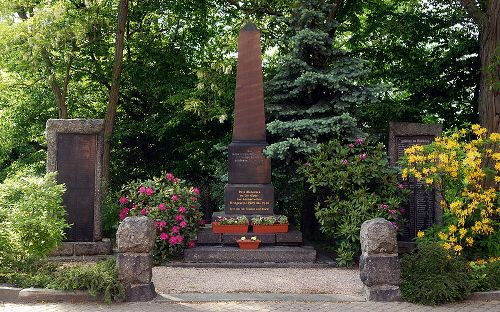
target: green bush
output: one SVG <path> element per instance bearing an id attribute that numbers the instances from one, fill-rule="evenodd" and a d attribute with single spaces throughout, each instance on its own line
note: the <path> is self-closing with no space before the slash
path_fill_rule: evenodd
<path id="1" fill-rule="evenodd" d="M 428 305 L 436 305 L 465 299 L 473 290 L 476 285 L 472 276 L 468 271 L 468 264 L 466 259 L 442 248 L 438 243 L 429 241 L 421 241 L 417 243 L 417 249 L 414 253 L 403 256 L 401 263 L 401 268 L 402 272 L 400 290 L 401 288 L 402 298 L 410 302 Z"/>
<path id="2" fill-rule="evenodd" d="M 6 179 L 0 186 L 0 261 L 3 266 L 8 266 L 15 262 L 26 261 L 31 258 L 42 258 L 46 256 L 53 250 L 59 247 L 64 237 L 64 229 L 68 227 L 65 220 L 65 210 L 62 204 L 62 197 L 65 187 L 56 183 L 56 173 L 49 173 L 42 177 L 28 176 L 17 176 Z"/>
<path id="3" fill-rule="evenodd" d="M 35 260 L 31 259 L 21 264 L 16 264 L 7 270 L 6 268 L 0 268 L 0 283 L 5 283 L 19 287 L 25 288 L 30 287 L 47 288 L 65 290 L 88 290 L 90 294 L 94 296 L 102 294 L 105 302 L 109 303 L 120 300 L 124 298 L 124 290 L 123 286 L 119 280 L 116 265 L 116 260 L 113 258 L 93 264 L 77 264 L 70 266 L 58 266 L 45 260 Z"/>
<path id="4" fill-rule="evenodd" d="M 95 296 L 99 294 L 103 294 L 104 302 L 109 303 L 124 298 L 124 288 L 118 278 L 118 272 L 115 259 L 113 258 L 99 262 L 94 265 L 85 265 L 63 268 L 55 272 L 54 278 L 46 287 L 50 288 L 66 290 L 88 290 L 91 295 Z"/>
<path id="5" fill-rule="evenodd" d="M 472 264 L 472 271 L 471 273 L 475 282 L 475 287 L 474 291 L 489 291 L 500 290 L 500 258 L 499 258 L 492 262 L 481 264 L 476 263 Z"/>
<path id="6" fill-rule="evenodd" d="M 397 181 L 397 172 L 389 167 L 384 146 L 360 139 L 356 139 L 356 141 L 346 144 L 333 140 L 321 146 L 319 152 L 308 158 L 308 162 L 299 171 L 304 174 L 313 192 L 317 194 L 316 215 L 320 224 L 321 231 L 331 238 L 335 244 L 338 264 L 342 266 L 352 265 L 354 259 L 360 250 L 359 235 L 361 224 L 365 221 L 377 217 L 381 217 L 391 221 L 397 230 L 403 222 L 401 215 L 404 209 L 400 206 L 404 201 L 406 192 Z"/>

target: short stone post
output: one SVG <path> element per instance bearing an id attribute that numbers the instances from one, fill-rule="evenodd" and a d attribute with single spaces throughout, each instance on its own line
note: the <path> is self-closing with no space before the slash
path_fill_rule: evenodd
<path id="1" fill-rule="evenodd" d="M 117 240 L 118 250 L 117 263 L 119 278 L 124 285 L 126 301 L 148 301 L 154 299 L 156 296 L 154 285 L 151 281 L 153 263 L 152 252 L 155 241 L 155 229 L 153 220 L 141 215 L 140 217 L 128 217 L 120 224 L 117 233 Z"/>
<path id="2" fill-rule="evenodd" d="M 360 259 L 360 277 L 365 286 L 364 287 L 365 296 L 367 301 L 399 301 L 401 296 L 399 287 L 400 281 L 400 269 L 397 244 L 396 232 L 392 224 L 388 221 L 382 218 L 377 218 L 363 222 L 361 227 L 360 236 L 362 252 Z"/>

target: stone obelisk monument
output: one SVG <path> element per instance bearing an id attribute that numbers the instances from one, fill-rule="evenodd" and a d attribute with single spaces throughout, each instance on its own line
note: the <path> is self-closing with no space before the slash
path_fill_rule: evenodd
<path id="1" fill-rule="evenodd" d="M 263 84 L 262 68 L 260 44 L 260 33 L 254 24 L 248 23 L 240 30 L 238 46 L 238 58 L 233 131 L 232 142 L 229 146 L 229 168 L 228 183 L 225 187 L 224 198 L 226 214 L 273 214 L 274 198 L 274 189 L 271 183 L 271 161 L 263 155 L 262 151 L 267 145 L 266 139 Z"/>

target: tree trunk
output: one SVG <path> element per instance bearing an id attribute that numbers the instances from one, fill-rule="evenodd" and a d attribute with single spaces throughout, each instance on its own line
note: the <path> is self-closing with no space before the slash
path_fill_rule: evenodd
<path id="1" fill-rule="evenodd" d="M 104 137 L 103 160 L 103 167 L 102 176 L 104 184 L 104 191 L 106 191 L 109 180 L 110 162 L 110 140 L 113 128 L 119 95 L 119 85 L 122 68 L 123 59 L 124 41 L 125 25 L 126 25 L 128 6 L 128 0 L 120 0 L 118 16 L 118 23 L 116 37 L 114 61 L 114 65 L 112 73 L 111 89 L 109 94 L 108 105 L 104 123 Z"/>
<path id="2" fill-rule="evenodd" d="M 481 73 L 480 83 L 479 106 L 479 114 L 480 124 L 490 132 L 500 132 L 500 90 L 495 85 L 499 83 L 500 75 L 500 64 L 498 63 L 500 58 L 500 48 L 497 46 L 500 41 L 500 0 L 492 0 L 487 8 L 486 17 L 480 30 L 480 45 Z"/>
<path id="3" fill-rule="evenodd" d="M 58 115 L 60 119 L 68 119 L 68 113 L 66 104 L 66 100 L 67 84 L 70 80 L 65 79 L 64 93 L 59 85 L 56 80 L 52 62 L 50 58 L 49 52 L 44 48 L 41 49 L 42 57 L 45 63 L 48 74 L 49 75 L 48 80 L 52 91 L 54 95 L 55 101 L 58 108 Z M 69 69 L 70 63 L 67 70 L 66 77 L 69 77 Z"/>

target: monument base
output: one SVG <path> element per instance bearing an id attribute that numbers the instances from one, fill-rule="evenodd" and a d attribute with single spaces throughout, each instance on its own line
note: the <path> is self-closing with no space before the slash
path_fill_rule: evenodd
<path id="1" fill-rule="evenodd" d="M 272 184 L 226 184 L 224 191 L 225 214 L 239 214 L 250 215 L 254 214 L 263 215 L 268 215 L 273 214 L 274 194 L 274 189 Z"/>
<path id="2" fill-rule="evenodd" d="M 61 246 L 58 250 L 53 251 L 50 256 L 64 257 L 79 256 L 109 255 L 112 254 L 112 242 L 108 239 L 103 239 L 102 241 L 90 242 L 63 242 Z"/>

